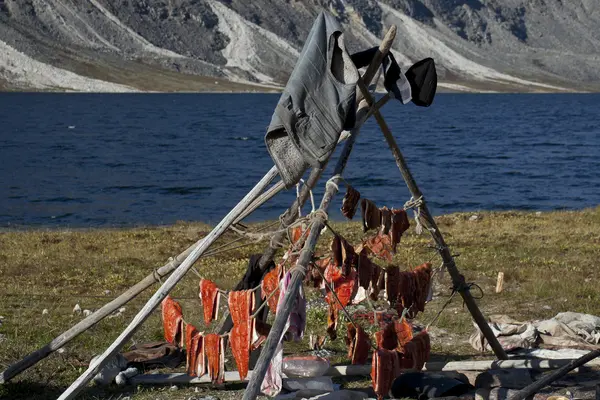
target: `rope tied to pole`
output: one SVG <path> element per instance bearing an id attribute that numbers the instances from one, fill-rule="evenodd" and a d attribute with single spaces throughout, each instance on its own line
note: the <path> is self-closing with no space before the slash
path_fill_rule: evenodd
<path id="1" fill-rule="evenodd" d="M 340 181 L 348 185 L 348 184 L 342 176 L 341 174 L 337 174 L 333 176 L 326 182 L 326 190 L 331 185 L 337 190 L 335 191 L 339 191 L 339 183 Z"/>
<path id="2" fill-rule="evenodd" d="M 421 222 L 421 207 L 424 201 L 422 194 L 420 197 L 416 199 L 412 196 L 404 205 L 404 210 L 413 209 L 414 217 L 416 225 L 415 230 L 418 235 L 421 235 L 423 231 L 423 226 Z"/>
<path id="3" fill-rule="evenodd" d="M 300 197 L 300 183 L 301 183 L 306 186 L 306 182 L 302 179 L 300 179 L 300 180 L 296 185 L 296 198 L 299 199 Z M 309 193 L 310 197 L 312 210 L 310 211 L 314 212 L 315 210 L 315 204 L 314 197 L 312 189 L 309 189 Z M 301 206 L 299 202 L 298 209 L 298 216 L 301 217 L 302 215 Z"/>

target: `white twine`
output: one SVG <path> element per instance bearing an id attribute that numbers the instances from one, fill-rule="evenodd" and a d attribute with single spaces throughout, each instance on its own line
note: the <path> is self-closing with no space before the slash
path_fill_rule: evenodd
<path id="1" fill-rule="evenodd" d="M 412 209 L 414 214 L 415 224 L 416 222 L 415 232 L 419 235 L 421 235 L 423 231 L 423 227 L 421 221 L 421 207 L 423 203 L 423 196 L 420 196 L 417 200 L 412 197 L 405 203 L 404 208 L 405 210 Z"/>
<path id="2" fill-rule="evenodd" d="M 335 191 L 339 191 L 339 187 L 338 183 L 339 181 L 343 181 L 343 177 L 339 174 L 332 176 L 326 183 L 326 190 L 331 185 L 337 190 Z"/>

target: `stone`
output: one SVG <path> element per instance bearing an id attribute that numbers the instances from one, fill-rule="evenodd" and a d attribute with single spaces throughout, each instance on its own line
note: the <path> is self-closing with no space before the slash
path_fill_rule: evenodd
<path id="1" fill-rule="evenodd" d="M 472 215 L 469 219 L 469 221 L 474 222 L 472 221 L 477 221 L 480 217 L 477 215 Z"/>
<path id="2" fill-rule="evenodd" d="M 42 315 L 47 315 L 49 314 L 49 310 L 47 309 L 43 309 L 42 311 Z"/>
<path id="3" fill-rule="evenodd" d="M 295 399 L 306 399 L 330 393 L 329 391 L 325 391 L 317 389 L 305 389 L 295 392 Z"/>
<path id="4" fill-rule="evenodd" d="M 308 389 L 314 390 L 318 390 L 330 392 L 334 390 L 333 383 L 330 377 L 324 376 L 319 377 L 305 378 L 289 378 L 283 380 L 283 388 L 289 391 L 296 391 Z"/>
<path id="5" fill-rule="evenodd" d="M 489 370 L 481 373 L 476 377 L 475 386 L 478 388 L 483 388 L 488 389 L 501 387 L 508 389 L 521 389 L 533 383 L 531 376 L 528 370 L 504 369 L 498 369 L 496 370 Z"/>
<path id="6" fill-rule="evenodd" d="M 518 392 L 518 390 L 509 389 L 503 388 L 494 388 L 492 389 L 478 389 L 475 393 L 475 400 L 508 400 Z M 541 398 L 537 400 L 542 400 Z"/>
<path id="7" fill-rule="evenodd" d="M 127 360 L 120 354 L 118 354 L 114 357 L 110 358 L 106 365 L 103 367 L 93 379 L 95 383 L 102 385 L 107 385 L 111 383 L 127 365 Z M 90 364 L 100 357 L 99 355 L 93 358 Z"/>
<path id="8" fill-rule="evenodd" d="M 317 400 L 315 399 L 322 400 L 363 400 L 368 398 L 367 394 L 363 392 L 358 391 L 346 390 L 340 390 L 316 396 L 310 398 L 310 400 Z"/>
<path id="9" fill-rule="evenodd" d="M 490 392 L 490 390 L 488 389 L 477 389 L 475 393 L 475 400 L 488 400 Z"/>

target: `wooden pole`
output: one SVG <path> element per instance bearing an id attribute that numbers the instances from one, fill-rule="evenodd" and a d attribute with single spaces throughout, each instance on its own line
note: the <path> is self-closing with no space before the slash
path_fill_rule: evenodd
<path id="1" fill-rule="evenodd" d="M 573 360 L 563 367 L 528 386 L 519 391 L 512 397 L 508 400 L 524 400 L 546 386 L 568 374 L 572 370 L 581 366 L 595 359 L 600 356 L 600 349 L 592 351 L 576 360 Z"/>
<path id="2" fill-rule="evenodd" d="M 434 362 L 426 362 L 423 371 L 441 373 L 439 372 L 476 371 L 522 369 L 539 371 L 556 369 L 571 364 L 573 360 L 558 359 L 554 360 L 529 359 L 523 360 L 511 359 L 502 361 L 494 360 Z M 185 373 L 172 373 L 170 374 L 142 374 L 131 378 L 129 382 L 134 385 L 141 384 L 196 384 L 211 383 L 210 378 L 206 375 L 199 377 L 192 377 Z M 371 372 L 371 363 L 363 365 L 344 365 L 332 366 L 325 372 L 324 376 L 336 377 L 349 376 L 368 376 Z M 236 371 L 225 371 L 225 382 L 239 382 L 239 373 Z M 600 362 L 596 360 L 587 364 L 596 367 L 600 365 Z M 254 371 L 249 371 L 247 380 L 249 380 Z"/>
<path id="3" fill-rule="evenodd" d="M 290 314 L 300 287 L 306 272 L 307 266 L 311 259 L 319 237 L 322 230 L 325 226 L 325 217 L 332 199 L 338 191 L 337 184 L 328 184 L 319 209 L 320 213 L 315 213 L 312 221 L 309 226 L 310 232 L 301 252 L 296 265 L 292 270 L 291 281 L 280 309 L 276 316 L 273 324 L 255 367 L 242 400 L 254 400 L 258 395 L 270 362 L 274 355 L 276 348 L 284 333 L 283 331 Z M 334 171 L 334 178 L 342 174 L 344 170 L 360 130 L 360 124 L 352 132 L 345 144 Z M 390 49 L 394 39 L 396 30 L 393 26 L 386 34 L 377 54 L 371 63 L 375 65 L 375 71 L 382 61 L 383 57 Z M 361 108 L 362 119 L 366 118 L 366 108 Z"/>
<path id="4" fill-rule="evenodd" d="M 259 182 L 223 219 L 190 254 L 172 274 L 139 312 L 128 326 L 103 354 L 91 364 L 87 370 L 60 396 L 58 400 L 65 400 L 74 398 L 108 361 L 111 357 L 115 355 L 132 336 L 140 325 L 149 317 L 152 312 L 191 268 L 194 263 L 234 222 L 242 213 L 278 174 L 277 168 L 273 167 Z"/>
<path id="5" fill-rule="evenodd" d="M 470 288 L 465 282 L 465 278 L 460 274 L 449 249 L 444 239 L 428 209 L 427 205 L 420 190 L 415 181 L 401 152 L 388 126 L 380 112 L 376 110 L 374 113 L 376 120 L 392 152 L 398 167 L 408 187 L 411 194 L 414 199 L 421 199 L 422 203 L 420 207 L 421 211 L 421 218 L 426 222 L 426 226 L 431 234 L 436 244 L 441 257 L 451 276 L 454 287 L 459 291 L 473 318 L 488 341 L 498 359 L 504 360 L 508 358 L 506 353 L 491 330 L 485 318 L 478 307 L 470 292 Z M 358 85 L 364 97 L 369 104 L 373 104 L 374 100 L 364 84 L 359 80 Z"/>
<path id="6" fill-rule="evenodd" d="M 255 199 L 244 211 L 236 220 L 234 224 L 240 222 L 246 218 L 267 201 L 271 199 L 285 188 L 284 181 L 279 181 Z"/>
<path id="7" fill-rule="evenodd" d="M 41 348 L 29 354 L 19 361 L 8 366 L 5 370 L 0 373 L 0 384 L 4 384 L 16 376 L 29 368 L 59 349 L 82 333 L 89 329 L 130 301 L 141 293 L 177 268 L 192 251 L 202 243 L 205 239 L 200 239 L 166 264 L 159 268 L 123 293 L 119 296 L 88 316 Z M 239 222 L 249 215 L 250 213 L 263 204 L 284 188 L 283 182 L 281 180 L 254 200 L 250 206 L 236 219 L 235 223 Z"/>

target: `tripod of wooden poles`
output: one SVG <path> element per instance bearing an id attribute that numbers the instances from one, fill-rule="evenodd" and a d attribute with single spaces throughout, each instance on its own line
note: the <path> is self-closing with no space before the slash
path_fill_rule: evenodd
<path id="1" fill-rule="evenodd" d="M 455 290 L 459 292 L 478 326 L 489 343 L 498 359 L 507 359 L 506 355 L 476 303 L 463 276 L 459 272 L 451 253 L 428 208 L 423 196 L 410 172 L 398 145 L 379 110 L 391 99 L 388 94 L 376 103 L 367 88 L 379 69 L 385 55 L 389 52 L 396 34 L 396 27 L 392 26 L 386 34 L 376 55 L 359 81 L 357 120 L 356 127 L 344 136 L 344 146 L 317 212 L 313 213 L 309 228 L 310 232 L 302 249 L 298 260 L 292 271 L 291 284 L 283 300 L 283 307 L 276 315 L 270 332 L 252 374 L 243 400 L 255 399 L 257 395 L 290 313 L 296 296 L 322 230 L 325 226 L 328 208 L 338 191 L 337 183 L 341 178 L 361 127 L 370 116 L 374 116 L 391 150 L 403 178 L 409 189 L 413 199 L 420 199 L 420 219 L 426 230 L 431 234 L 440 255 L 451 276 Z M 192 267 L 199 258 L 206 254 L 211 245 L 233 225 L 241 221 L 284 188 L 280 181 L 269 188 L 270 184 L 279 173 L 273 166 L 255 186 L 223 219 L 206 237 L 200 240 L 125 292 L 60 335 L 43 347 L 10 366 L 0 374 L 0 383 L 6 382 L 60 348 L 128 302 L 155 283 L 171 274 L 153 295 L 119 336 L 58 399 L 73 399 L 133 335 L 138 328 Z M 323 173 L 324 168 L 312 170 L 299 195 L 281 219 L 281 226 L 271 242 L 276 243 L 281 241 L 285 234 L 282 230 L 298 219 L 298 211 L 304 204 Z M 269 244 L 258 265 L 263 268 L 273 259 L 276 249 Z"/>

